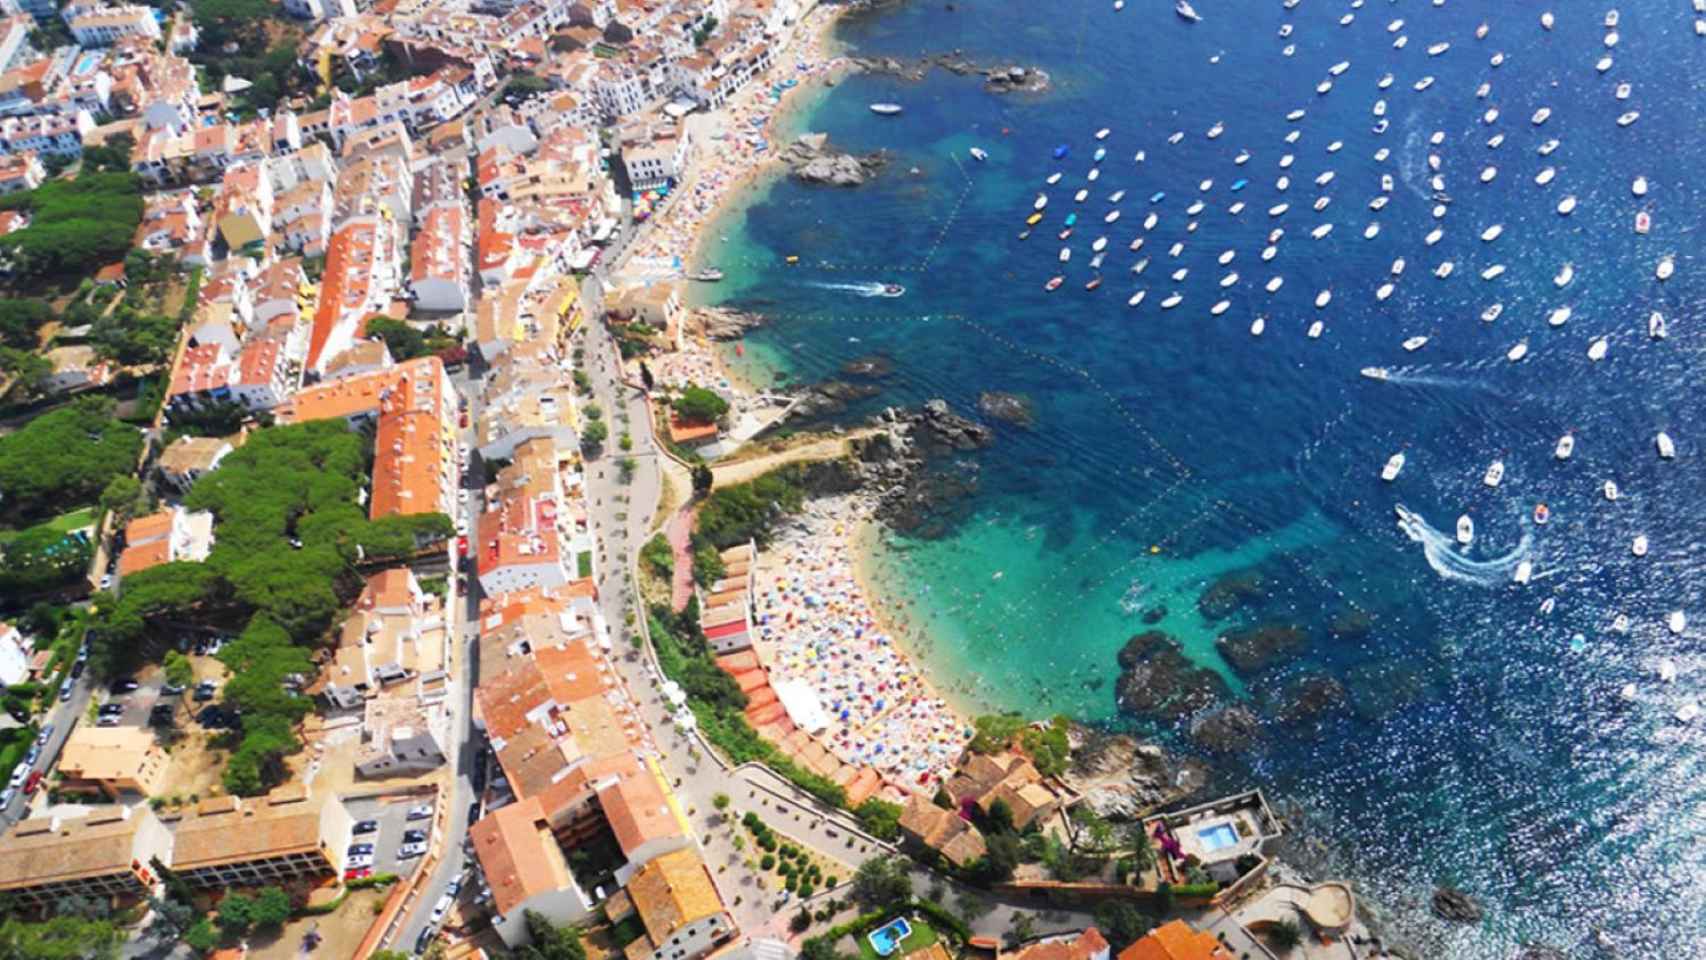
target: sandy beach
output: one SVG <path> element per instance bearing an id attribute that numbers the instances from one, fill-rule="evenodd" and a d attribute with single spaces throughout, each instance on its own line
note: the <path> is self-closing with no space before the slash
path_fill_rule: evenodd
<path id="1" fill-rule="evenodd" d="M 868 509 L 854 496 L 812 500 L 798 517 L 792 519 L 761 555 L 754 603 L 759 623 L 757 649 L 774 682 L 796 680 L 808 684 L 830 721 L 818 739 L 844 762 L 875 767 L 893 784 L 911 791 L 933 791 L 958 759 L 970 737 L 969 723 L 930 684 L 901 646 L 892 617 L 882 616 L 857 575 L 856 535 L 868 519 Z"/>

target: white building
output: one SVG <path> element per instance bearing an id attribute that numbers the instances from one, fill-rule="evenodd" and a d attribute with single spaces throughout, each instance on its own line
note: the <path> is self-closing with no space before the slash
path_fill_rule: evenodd
<path id="1" fill-rule="evenodd" d="M 629 124 L 620 129 L 621 154 L 631 187 L 635 190 L 651 190 L 683 177 L 691 154 L 691 141 L 684 124 L 659 122 Z"/>
<path id="2" fill-rule="evenodd" d="M 79 45 L 86 47 L 108 46 L 122 38 L 130 36 L 140 36 L 150 39 L 158 39 L 162 36 L 159 22 L 153 9 L 147 6 L 129 5 L 114 7 L 101 7 L 89 4 L 72 4 L 60 12 Z"/>
<path id="3" fill-rule="evenodd" d="M 0 622 L 0 685 L 9 686 L 23 682 L 28 679 L 29 673 L 30 646 L 18 629 L 9 623 Z"/>

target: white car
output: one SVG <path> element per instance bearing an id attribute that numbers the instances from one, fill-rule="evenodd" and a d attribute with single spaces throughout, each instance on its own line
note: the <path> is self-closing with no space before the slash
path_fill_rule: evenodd
<path id="1" fill-rule="evenodd" d="M 30 771 L 30 764 L 21 762 L 14 768 L 7 786 L 14 789 L 20 786 L 27 777 Z"/>
<path id="2" fill-rule="evenodd" d="M 412 858 L 422 856 L 426 853 L 427 847 L 427 843 L 412 843 L 402 845 L 395 856 L 399 860 L 411 859 Z"/>
<path id="3" fill-rule="evenodd" d="M 434 804 L 423 804 L 412 807 L 407 811 L 406 820 L 430 819 L 434 814 Z"/>
<path id="4" fill-rule="evenodd" d="M 454 902 L 454 896 L 448 893 L 439 898 L 430 915 L 429 922 L 433 925 L 439 924 L 443 919 Z"/>
<path id="5" fill-rule="evenodd" d="M 364 868 L 371 868 L 374 864 L 374 856 L 371 854 L 362 854 L 358 855 L 351 855 L 346 859 L 345 870 Z"/>

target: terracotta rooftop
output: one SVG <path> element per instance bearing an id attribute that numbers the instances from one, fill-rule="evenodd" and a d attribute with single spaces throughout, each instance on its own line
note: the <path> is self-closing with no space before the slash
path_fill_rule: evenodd
<path id="1" fill-rule="evenodd" d="M 132 808 L 104 804 L 82 819 L 38 818 L 21 821 L 0 841 L 0 891 L 128 871 L 136 849 L 136 833 L 154 814 L 144 805 Z"/>
<path id="2" fill-rule="evenodd" d="M 689 924 L 722 911 L 723 907 L 705 864 L 695 849 L 686 848 L 659 856 L 643 866 L 630 880 L 627 890 L 629 897 L 654 944 L 665 944 L 676 931 Z"/>

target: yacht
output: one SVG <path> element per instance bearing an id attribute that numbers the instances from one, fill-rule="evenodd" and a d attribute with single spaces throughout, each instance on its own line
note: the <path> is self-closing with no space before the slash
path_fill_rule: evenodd
<path id="1" fill-rule="evenodd" d="M 1614 97 L 1618 100 L 1626 100 L 1632 92 L 1632 84 L 1625 82 L 1618 84 L 1614 91 Z"/>
<path id="2" fill-rule="evenodd" d="M 1418 92 L 1424 91 L 1433 85 L 1434 81 L 1433 75 L 1427 75 L 1420 79 L 1413 85 L 1413 89 Z"/>
<path id="3" fill-rule="evenodd" d="M 1105 140 L 1111 132 L 1110 128 L 1105 127 L 1098 130 L 1094 135 L 1096 140 Z"/>
<path id="4" fill-rule="evenodd" d="M 1674 255 L 1667 254 L 1659 262 L 1655 271 L 1655 277 L 1660 281 L 1668 280 L 1674 273 L 1675 269 Z"/>
<path id="5" fill-rule="evenodd" d="M 1146 217 L 1142 228 L 1147 231 L 1152 230 L 1159 220 L 1158 214 L 1151 212 Z"/>
<path id="6" fill-rule="evenodd" d="M 1150 261 L 1148 257 L 1140 259 L 1133 264 L 1131 271 L 1134 275 L 1143 273 Z"/>
<path id="7" fill-rule="evenodd" d="M 1488 281 L 1495 279 L 1505 273 L 1507 268 L 1504 264 L 1494 264 L 1482 270 L 1480 275 L 1483 280 Z"/>
<path id="8" fill-rule="evenodd" d="M 1435 276 L 1440 279 L 1444 279 L 1449 277 L 1453 273 L 1455 265 L 1453 261 L 1448 260 L 1441 263 L 1434 272 Z"/>
<path id="9" fill-rule="evenodd" d="M 1561 461 L 1569 459 L 1573 455 L 1574 443 L 1573 434 L 1565 434 L 1557 442 L 1554 453 L 1556 459 Z"/>
<path id="10" fill-rule="evenodd" d="M 1540 18 L 1540 23 L 1544 29 L 1549 30 L 1553 28 L 1555 21 L 1555 17 L 1551 11 L 1544 11 Z"/>
<path id="11" fill-rule="evenodd" d="M 1312 239 L 1321 239 L 1325 237 L 1333 230 L 1333 223 L 1323 223 L 1314 228 L 1311 232 Z"/>
<path id="12" fill-rule="evenodd" d="M 1291 111 L 1286 114 L 1286 121 L 1295 122 L 1302 119 L 1305 115 L 1306 111 L 1300 107 Z"/>
<path id="13" fill-rule="evenodd" d="M 1365 367 L 1360 370 L 1360 375 L 1367 378 L 1379 381 L 1385 381 L 1389 379 L 1390 375 L 1390 371 L 1384 367 Z"/>
<path id="14" fill-rule="evenodd" d="M 1593 340 L 1590 344 L 1587 355 L 1590 361 L 1597 362 L 1603 360 L 1607 353 L 1608 349 L 1608 340 L 1604 337 L 1600 337 Z"/>
<path id="15" fill-rule="evenodd" d="M 1383 99 L 1378 99 L 1373 106 L 1373 115 L 1377 117 L 1384 117 L 1387 111 L 1387 102 Z"/>
<path id="16" fill-rule="evenodd" d="M 1332 294 L 1330 289 L 1324 289 L 1318 293 L 1313 303 L 1317 309 L 1323 309 L 1331 302 Z"/>
<path id="17" fill-rule="evenodd" d="M 1456 526 L 1456 539 L 1459 544 L 1466 547 L 1472 543 L 1474 536 L 1474 521 L 1465 513 L 1459 517 Z"/>
<path id="18" fill-rule="evenodd" d="M 1283 192 L 1290 188 L 1290 180 L 1288 176 L 1282 175 L 1276 179 L 1276 190 Z"/>
<path id="19" fill-rule="evenodd" d="M 1210 307 L 1211 316 L 1219 316 L 1225 313 L 1231 305 L 1229 300 L 1220 300 Z"/>
<path id="20" fill-rule="evenodd" d="M 1179 17 L 1187 22 L 1195 23 L 1201 20 L 1200 16 L 1187 0 L 1176 0 L 1174 8 L 1175 12 Z"/>
<path id="21" fill-rule="evenodd" d="M 1541 107 L 1531 116 L 1531 123 L 1536 126 L 1543 124 L 1550 116 L 1552 111 L 1549 107 Z"/>
<path id="22" fill-rule="evenodd" d="M 1110 224 L 1115 222 L 1121 217 L 1121 211 L 1116 209 L 1109 212 L 1104 216 L 1104 222 Z"/>
<path id="23" fill-rule="evenodd" d="M 1413 352 L 1426 345 L 1429 340 L 1427 336 L 1418 335 L 1405 339 L 1402 344 L 1403 349 L 1408 352 Z"/>
<path id="24" fill-rule="evenodd" d="M 1618 117 L 1616 122 L 1619 127 L 1628 127 L 1638 120 L 1639 116 L 1639 111 L 1628 111 Z"/>
<path id="25" fill-rule="evenodd" d="M 1559 139 L 1549 139 L 1541 144 L 1537 149 L 1537 153 L 1542 156 L 1548 156 L 1556 150 L 1560 144 Z"/>
<path id="26" fill-rule="evenodd" d="M 1140 237 L 1135 237 L 1128 246 L 1128 250 L 1135 252 L 1141 249 L 1144 243 L 1144 238 Z"/>
<path id="27" fill-rule="evenodd" d="M 1609 49 L 1615 47 L 1620 41 L 1620 36 L 1616 31 L 1611 31 L 1606 34 L 1603 40 L 1604 46 Z"/>
<path id="28" fill-rule="evenodd" d="M 872 103 L 868 106 L 871 112 L 879 115 L 888 116 L 896 115 L 902 112 L 903 108 L 900 105 L 892 103 Z"/>
<path id="29" fill-rule="evenodd" d="M 1524 558 L 1518 563 L 1513 572 L 1513 581 L 1519 585 L 1525 585 L 1529 583 L 1531 579 L 1533 570 L 1532 560 Z"/>
<path id="30" fill-rule="evenodd" d="M 1403 257 L 1399 257 L 1394 260 L 1390 270 L 1391 275 L 1395 277 L 1401 276 L 1404 272 L 1407 265 L 1406 261 Z"/>
<path id="31" fill-rule="evenodd" d="M 1645 196 L 1650 188 L 1646 177 L 1638 175 L 1632 183 L 1631 189 L 1634 196 L 1639 197 Z"/>
<path id="32" fill-rule="evenodd" d="M 988 156 L 987 152 L 981 148 L 972 146 L 969 150 L 970 155 L 976 160 L 981 162 L 987 160 Z"/>
<path id="33" fill-rule="evenodd" d="M 1112 204 L 1117 204 L 1123 199 L 1126 194 L 1126 190 L 1122 189 L 1117 190 L 1108 197 L 1108 202 Z"/>
<path id="34" fill-rule="evenodd" d="M 1386 462 L 1381 472 L 1381 480 L 1390 482 L 1396 479 L 1405 464 L 1405 454 L 1400 452 L 1392 455 Z"/>
<path id="35" fill-rule="evenodd" d="M 1631 553 L 1637 557 L 1643 557 L 1648 554 L 1649 546 L 1649 542 L 1647 536 L 1643 534 L 1638 534 L 1633 539 L 1631 545 Z"/>
<path id="36" fill-rule="evenodd" d="M 1059 182 L 1062 176 L 1062 172 L 1056 172 L 1051 174 L 1045 181 L 1048 185 L 1053 185 Z"/>
<path id="37" fill-rule="evenodd" d="M 1614 29 L 1618 26 L 1619 20 L 1619 13 L 1617 9 L 1613 8 L 1606 13 L 1604 20 L 1604 26 L 1608 29 Z"/>
<path id="38" fill-rule="evenodd" d="M 1195 216 L 1201 213 L 1205 206 L 1202 200 L 1196 200 L 1186 210 L 1187 216 Z"/>
<path id="39" fill-rule="evenodd" d="M 1074 201 L 1080 203 L 1084 202 L 1088 196 L 1088 188 L 1082 188 L 1074 194 Z"/>
<path id="40" fill-rule="evenodd" d="M 1483 39 L 1488 35 L 1490 28 L 1489 24 L 1484 21 L 1476 27 L 1475 35 L 1477 39 Z"/>
<path id="41" fill-rule="evenodd" d="M 1617 484 L 1612 480 L 1606 480 L 1603 486 L 1603 494 L 1606 500 L 1614 502 L 1618 500 L 1620 496 L 1620 492 Z"/>
<path id="42" fill-rule="evenodd" d="M 1179 304 L 1183 298 L 1181 294 L 1175 292 L 1162 301 L 1160 305 L 1163 309 L 1171 309 Z"/>
<path id="43" fill-rule="evenodd" d="M 1637 212 L 1634 223 L 1634 229 L 1637 234 L 1644 235 L 1650 231 L 1652 221 L 1650 213 L 1644 210 Z"/>
<path id="44" fill-rule="evenodd" d="M 1450 43 L 1441 41 L 1431 45 L 1427 49 L 1428 56 L 1438 56 L 1447 51 L 1450 47 Z"/>
<path id="45" fill-rule="evenodd" d="M 1495 107 L 1487 109 L 1483 115 L 1483 122 L 1489 126 L 1496 121 L 1500 114 L 1499 110 Z"/>
<path id="46" fill-rule="evenodd" d="M 1485 309 L 1481 315 L 1481 320 L 1488 323 L 1496 321 L 1502 312 L 1503 304 L 1496 302 Z"/>
<path id="47" fill-rule="evenodd" d="M 1175 145 L 1181 142 L 1184 137 L 1184 131 L 1177 131 L 1167 137 L 1167 142 L 1171 145 Z"/>
<path id="48" fill-rule="evenodd" d="M 1484 485 L 1491 488 L 1495 488 L 1499 486 L 1505 474 L 1505 466 L 1502 460 L 1495 460 L 1488 467 L 1482 478 Z"/>
<path id="49" fill-rule="evenodd" d="M 1528 349 L 1528 345 L 1526 340 L 1519 342 L 1510 348 L 1506 355 L 1509 362 L 1517 362 L 1521 360 L 1527 355 Z"/>
<path id="50" fill-rule="evenodd" d="M 1700 708 L 1696 703 L 1691 701 L 1685 704 L 1673 714 L 1674 718 L 1680 723 L 1685 724 L 1689 724 L 1699 716 Z"/>
<path id="51" fill-rule="evenodd" d="M 1265 329 L 1265 318 L 1258 315 L 1252 323 L 1250 329 L 1251 336 L 1261 336 Z"/>
<path id="52" fill-rule="evenodd" d="M 1108 242 L 1107 238 L 1105 237 L 1099 237 L 1093 242 L 1092 247 L 1093 252 L 1100 253 L 1105 250 Z"/>
<path id="53" fill-rule="evenodd" d="M 1487 147 L 1490 149 L 1496 149 L 1500 147 L 1505 140 L 1505 135 L 1501 133 L 1496 134 L 1487 141 Z"/>
<path id="54" fill-rule="evenodd" d="M 1657 671 L 1660 680 L 1667 683 L 1674 682 L 1677 674 L 1677 669 L 1673 660 L 1666 658 L 1661 660 Z"/>
<path id="55" fill-rule="evenodd" d="M 1666 432 L 1660 431 L 1655 438 L 1655 442 L 1659 456 L 1664 459 L 1671 459 L 1675 457 L 1675 446 L 1673 441 Z"/>
<path id="56" fill-rule="evenodd" d="M 1049 197 L 1045 195 L 1039 195 L 1034 202 L 1033 206 L 1035 211 L 1040 211 L 1047 207 Z"/>
<path id="57" fill-rule="evenodd" d="M 1092 168 L 1087 175 L 1087 181 L 1092 182 L 1098 180 L 1102 170 L 1099 168 Z"/>
<path id="58" fill-rule="evenodd" d="M 1332 89 L 1333 85 L 1331 80 L 1324 79 L 1317 85 L 1316 90 L 1318 94 L 1324 95 Z"/>
<path id="59" fill-rule="evenodd" d="M 1490 93 L 1491 87 L 1490 82 L 1484 82 L 1476 89 L 1476 99 L 1485 99 Z"/>
<path id="60" fill-rule="evenodd" d="M 1251 154 L 1246 150 L 1241 150 L 1239 154 L 1234 159 L 1235 165 L 1243 165 L 1249 161 Z"/>
<path id="61" fill-rule="evenodd" d="M 1328 71 L 1330 75 L 1337 77 L 1342 75 L 1348 70 L 1351 65 L 1350 61 L 1340 61 L 1331 66 Z"/>
<path id="62" fill-rule="evenodd" d="M 1099 163 L 1106 157 L 1106 147 L 1098 146 L 1094 152 L 1092 158 L 1092 163 Z"/>
<path id="63" fill-rule="evenodd" d="M 701 282 L 716 282 L 721 281 L 724 277 L 724 273 L 719 269 L 713 267 L 703 269 L 695 272 L 689 275 L 689 279 Z"/>
<path id="64" fill-rule="evenodd" d="M 1205 132 L 1206 139 L 1215 139 L 1222 135 L 1225 128 L 1223 122 L 1218 121 Z"/>
<path id="65" fill-rule="evenodd" d="M 1556 207 L 1558 214 L 1567 216 L 1575 210 L 1577 205 L 1577 198 L 1573 195 L 1566 195 Z"/>
<path id="66" fill-rule="evenodd" d="M 1306 335 L 1309 339 L 1319 339 L 1324 330 L 1324 321 L 1316 320 L 1311 324 L 1307 330 Z"/>
<path id="67" fill-rule="evenodd" d="M 1687 621 L 1686 614 L 1682 611 L 1678 610 L 1670 613 L 1667 618 L 1667 627 L 1672 634 L 1679 634 L 1683 633 L 1687 625 Z"/>
<path id="68" fill-rule="evenodd" d="M 1365 239 L 1372 239 L 1380 233 L 1380 226 L 1378 222 L 1370 222 L 1364 230 L 1364 234 Z"/>
<path id="69" fill-rule="evenodd" d="M 1573 279 L 1574 273 L 1573 264 L 1566 262 L 1554 279 L 1555 286 L 1559 288 L 1567 286 Z"/>
<path id="70" fill-rule="evenodd" d="M 1324 210 L 1331 203 L 1331 197 L 1323 196 L 1318 198 L 1312 205 L 1312 209 L 1317 212 Z"/>
<path id="71" fill-rule="evenodd" d="M 1386 301 L 1395 290 L 1395 285 L 1389 281 L 1381 285 L 1376 291 L 1376 297 L 1377 301 Z"/>
<path id="72" fill-rule="evenodd" d="M 1504 229 L 1502 224 L 1496 224 L 1488 227 L 1481 232 L 1481 240 L 1484 242 L 1490 242 L 1498 238 L 1502 233 Z"/>
<path id="73" fill-rule="evenodd" d="M 1539 186 L 1544 186 L 1552 182 L 1556 174 L 1555 168 L 1551 166 L 1544 167 L 1535 177 L 1534 182 Z"/>
<path id="74" fill-rule="evenodd" d="M 1269 208 L 1268 213 L 1269 217 L 1277 217 L 1283 215 L 1289 208 L 1289 204 L 1285 203 L 1280 203 Z"/>
<path id="75" fill-rule="evenodd" d="M 1430 246 L 1437 244 L 1443 237 L 1443 228 L 1436 227 L 1425 236 L 1424 241 L 1425 245 Z"/>
<path id="76" fill-rule="evenodd" d="M 1277 254 L 1277 247 L 1273 245 L 1269 245 L 1263 248 L 1260 258 L 1264 261 L 1272 261 Z"/>
<path id="77" fill-rule="evenodd" d="M 1502 52 L 1496 52 L 1490 59 L 1490 65 L 1495 68 L 1501 66 L 1505 59 L 1505 54 Z"/>
<path id="78" fill-rule="evenodd" d="M 1217 259 L 1218 263 L 1223 266 L 1230 264 L 1236 258 L 1236 250 L 1229 248 L 1221 253 Z"/>
<path id="79" fill-rule="evenodd" d="M 1232 285 L 1236 284 L 1239 279 L 1239 274 L 1235 271 L 1230 271 L 1219 281 L 1219 285 L 1223 288 L 1231 287 Z"/>
<path id="80" fill-rule="evenodd" d="M 1656 340 L 1664 340 L 1667 335 L 1666 323 L 1661 313 L 1657 311 L 1652 311 L 1649 316 L 1648 329 L 1650 338 Z"/>
<path id="81" fill-rule="evenodd" d="M 1548 316 L 1548 324 L 1553 327 L 1561 327 L 1568 321 L 1573 312 L 1571 306 L 1565 305 L 1554 309 Z"/>
<path id="82" fill-rule="evenodd" d="M 1136 307 L 1142 302 L 1146 295 L 1146 290 L 1137 290 L 1128 300 L 1128 307 Z"/>
<path id="83" fill-rule="evenodd" d="M 1394 76 L 1390 73 L 1386 73 L 1377 83 L 1377 87 L 1382 90 L 1388 89 L 1394 83 Z"/>
<path id="84" fill-rule="evenodd" d="M 1071 251 L 1069 247 L 1062 247 L 1058 255 L 1059 262 L 1065 263 L 1069 261 L 1071 256 Z"/>

